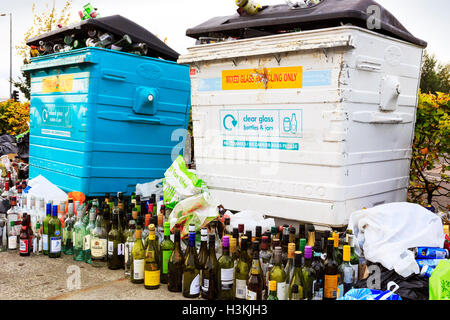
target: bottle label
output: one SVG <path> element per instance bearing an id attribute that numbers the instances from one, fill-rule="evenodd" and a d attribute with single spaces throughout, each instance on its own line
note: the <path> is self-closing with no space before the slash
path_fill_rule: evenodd
<path id="1" fill-rule="evenodd" d="M 91 250 L 91 256 L 94 258 L 101 258 L 106 256 L 107 254 L 107 241 L 106 239 L 94 238 L 94 236 L 91 240 L 91 246 L 90 244 Z"/>
<path id="2" fill-rule="evenodd" d="M 138 260 L 134 260 L 134 269 L 133 278 L 136 280 L 140 280 L 144 279 L 144 259 L 140 259 Z"/>
<path id="3" fill-rule="evenodd" d="M 38 251 L 38 242 L 37 237 L 34 237 L 32 241 L 33 254 L 34 253 Z"/>
<path id="4" fill-rule="evenodd" d="M 130 258 L 130 257 L 134 243 L 132 242 L 126 242 L 125 247 L 125 264 L 127 264 Z"/>
<path id="5" fill-rule="evenodd" d="M 337 290 L 337 296 L 336 298 L 338 299 L 343 297 L 344 291 L 344 287 L 343 283 L 342 283 L 338 285 Z"/>
<path id="6" fill-rule="evenodd" d="M 48 236 L 47 234 L 43 234 L 42 236 L 43 246 L 43 250 L 47 251 L 48 249 Z"/>
<path id="7" fill-rule="evenodd" d="M 353 268 L 354 274 L 354 278 L 353 280 L 355 284 L 358 279 L 359 264 L 352 264 L 351 267 Z"/>
<path id="8" fill-rule="evenodd" d="M 247 297 L 247 287 L 246 280 L 244 280 L 236 279 L 236 298 L 241 299 L 246 299 Z"/>
<path id="9" fill-rule="evenodd" d="M 112 241 L 108 241 L 108 256 L 112 256 L 114 251 L 114 242 Z"/>
<path id="10" fill-rule="evenodd" d="M 20 245 L 19 247 L 20 253 L 28 253 L 28 246 L 29 244 L 27 239 L 20 239 Z"/>
<path id="11" fill-rule="evenodd" d="M 39 238 L 38 245 L 38 252 L 42 252 L 43 248 L 43 242 L 42 238 Z"/>
<path id="12" fill-rule="evenodd" d="M 247 291 L 246 300 L 257 300 L 257 293 L 249 290 Z"/>
<path id="13" fill-rule="evenodd" d="M 84 238 L 83 250 L 90 250 L 90 243 L 91 245 L 90 235 L 88 234 L 89 235 L 85 235 Z"/>
<path id="14" fill-rule="evenodd" d="M 57 253 L 61 252 L 61 237 L 50 237 L 50 253 Z"/>
<path id="15" fill-rule="evenodd" d="M 162 272 L 163 274 L 167 274 L 168 272 L 168 263 L 171 255 L 173 251 L 171 250 L 164 250 L 162 253 Z"/>
<path id="16" fill-rule="evenodd" d="M 200 293 L 200 274 L 196 274 L 198 275 L 192 280 L 190 287 L 190 295 L 195 295 Z"/>
<path id="17" fill-rule="evenodd" d="M 324 298 L 326 298 L 335 299 L 337 296 L 338 276 L 336 275 L 325 275 L 324 288 Z"/>
<path id="18" fill-rule="evenodd" d="M 77 233 L 73 232 L 72 237 L 72 239 L 74 247 L 77 247 L 77 236 L 76 238 Z"/>
<path id="19" fill-rule="evenodd" d="M 9 236 L 8 239 L 8 248 L 11 249 L 17 249 L 17 236 Z"/>
<path id="20" fill-rule="evenodd" d="M 279 300 L 286 300 L 286 283 L 284 282 L 278 282 L 277 285 L 277 296 Z"/>
<path id="21" fill-rule="evenodd" d="M 224 290 L 232 290 L 233 286 L 233 280 L 234 272 L 234 268 L 228 268 L 226 269 L 222 268 L 221 271 L 221 289 Z"/>
<path id="22" fill-rule="evenodd" d="M 145 279 L 144 281 L 146 286 L 156 286 L 160 285 L 160 270 L 156 270 L 158 271 L 145 271 Z"/>
<path id="23" fill-rule="evenodd" d="M 206 294 L 208 293 L 209 289 L 209 279 L 203 278 L 203 283 L 202 288 L 201 288 L 203 293 Z"/>
<path id="24" fill-rule="evenodd" d="M 313 293 L 313 300 L 322 300 L 323 298 L 323 289 L 320 285 L 320 284 L 321 283 L 316 280 L 314 280 L 312 285 Z"/>
<path id="25" fill-rule="evenodd" d="M 120 257 L 120 255 L 124 255 L 125 253 L 125 244 L 123 243 L 119 243 L 118 245 L 117 252 L 117 253 Z"/>

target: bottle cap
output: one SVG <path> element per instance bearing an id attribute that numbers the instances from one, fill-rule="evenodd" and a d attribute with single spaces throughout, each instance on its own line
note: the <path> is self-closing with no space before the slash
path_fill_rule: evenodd
<path id="1" fill-rule="evenodd" d="M 223 248 L 224 247 L 229 247 L 229 242 L 230 244 L 229 240 L 229 236 L 224 236 L 222 239 Z"/>
<path id="2" fill-rule="evenodd" d="M 290 235 L 291 234 L 295 234 L 296 232 L 296 231 L 295 227 L 290 227 L 289 230 Z"/>
<path id="3" fill-rule="evenodd" d="M 302 262 L 302 257 L 303 255 L 301 251 L 295 251 L 294 254 L 294 266 L 298 267 L 301 266 Z"/>
<path id="4" fill-rule="evenodd" d="M 247 244 L 248 238 L 246 236 L 242 236 L 241 238 L 240 245 L 241 250 L 246 250 L 247 248 Z"/>
<path id="5" fill-rule="evenodd" d="M 195 232 L 195 224 L 190 224 L 189 227 L 188 231 L 189 229 L 189 232 Z"/>
<path id="6" fill-rule="evenodd" d="M 277 282 L 273 280 L 272 279 L 269 283 L 269 290 L 272 291 L 276 291 L 277 289 Z"/>
<path id="7" fill-rule="evenodd" d="M 238 224 L 238 229 L 239 233 L 243 233 L 244 231 L 244 224 Z"/>
<path id="8" fill-rule="evenodd" d="M 151 216 L 150 214 L 146 214 L 145 217 L 145 225 L 146 227 L 149 226 L 150 221 L 151 217 Z"/>
<path id="9" fill-rule="evenodd" d="M 208 228 L 203 228 L 199 231 L 201 232 L 201 236 L 207 236 L 207 232 L 208 234 L 207 229 Z"/>
<path id="10" fill-rule="evenodd" d="M 336 232 L 334 232 L 333 235 L 334 242 L 334 246 L 336 249 L 339 245 L 339 234 Z"/>
<path id="11" fill-rule="evenodd" d="M 155 231 L 155 225 L 153 224 L 151 224 L 148 226 L 149 230 L 150 231 Z"/>
<path id="12" fill-rule="evenodd" d="M 231 252 L 235 252 L 236 250 L 237 243 L 237 239 L 236 238 L 232 238 L 232 236 L 229 240 L 230 245 L 228 246 L 230 246 L 230 250 Z"/>
<path id="13" fill-rule="evenodd" d="M 268 249 L 268 236 L 262 236 L 262 238 L 261 249 L 265 250 Z"/>
<path id="14" fill-rule="evenodd" d="M 58 207 L 57 205 L 53 205 L 52 210 L 52 216 L 57 216 L 58 212 Z"/>
<path id="15" fill-rule="evenodd" d="M 294 258 L 294 253 L 296 248 L 295 243 L 289 243 L 288 246 L 288 258 Z"/>
<path id="16" fill-rule="evenodd" d="M 304 252 L 304 248 L 305 248 L 307 241 L 305 238 L 301 238 L 299 241 L 299 250 L 303 252 Z"/>
<path id="17" fill-rule="evenodd" d="M 195 232 L 189 232 L 189 245 L 190 247 L 194 247 L 195 245 L 195 239 L 196 235 Z"/>
<path id="18" fill-rule="evenodd" d="M 312 247 L 310 246 L 305 246 L 304 251 L 304 256 L 306 259 L 310 259 L 312 256 Z"/>
<path id="19" fill-rule="evenodd" d="M 158 222 L 158 226 L 163 226 L 164 220 L 164 215 L 162 214 L 158 214 L 157 220 Z"/>
<path id="20" fill-rule="evenodd" d="M 274 225 L 274 227 L 271 227 L 271 232 L 269 232 L 273 235 L 276 235 L 277 233 L 277 229 Z"/>
<path id="21" fill-rule="evenodd" d="M 256 226 L 255 231 L 256 238 L 257 237 L 261 237 L 262 231 L 262 227 L 260 226 Z"/>
<path id="22" fill-rule="evenodd" d="M 343 261 L 350 261 L 350 253 L 351 247 L 348 245 L 344 245 L 343 248 Z"/>

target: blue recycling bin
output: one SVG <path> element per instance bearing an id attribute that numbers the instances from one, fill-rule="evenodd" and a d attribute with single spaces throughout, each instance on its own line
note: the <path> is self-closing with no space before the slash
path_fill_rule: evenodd
<path id="1" fill-rule="evenodd" d="M 100 48 L 92 47 L 34 58 L 23 69 L 31 74 L 31 90 L 29 172 L 30 178 L 42 175 L 66 192 L 80 191 L 89 196 L 99 196 L 120 191 L 129 194 L 135 190 L 135 185 L 163 177 L 165 172 L 177 155 L 183 152 L 190 111 L 190 86 L 189 67 L 169 61 Z"/>

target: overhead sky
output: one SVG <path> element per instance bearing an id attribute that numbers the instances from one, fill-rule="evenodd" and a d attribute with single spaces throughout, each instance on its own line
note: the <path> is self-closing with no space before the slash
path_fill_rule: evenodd
<path id="1" fill-rule="evenodd" d="M 162 39 L 168 38 L 167 44 L 179 53 L 185 53 L 188 47 L 194 45 L 194 40 L 185 36 L 186 29 L 193 27 L 215 16 L 222 16 L 234 14 L 237 8 L 234 0 L 91 0 L 73 0 L 71 14 L 71 22 L 79 21 L 78 12 L 89 1 L 99 9 L 99 13 L 104 16 L 119 14 L 141 25 Z M 413 35 L 428 42 L 428 51 L 436 55 L 439 61 L 450 64 L 450 43 L 448 35 L 450 28 L 450 20 L 448 15 L 450 11 L 450 0 L 377 0 L 380 4 L 390 11 Z M 46 4 L 52 6 L 54 2 L 58 12 L 63 6 L 66 0 L 0 0 L 0 13 L 12 13 L 13 21 L 13 46 L 21 42 L 26 31 L 33 22 L 32 4 L 36 3 L 38 12 L 43 10 Z M 2 16 L 0 20 L 0 98 L 9 97 L 9 16 Z M 13 78 L 17 78 L 20 73 L 21 59 L 13 48 Z M 260 5 L 268 5 L 285 3 L 285 0 L 259 0 Z"/>

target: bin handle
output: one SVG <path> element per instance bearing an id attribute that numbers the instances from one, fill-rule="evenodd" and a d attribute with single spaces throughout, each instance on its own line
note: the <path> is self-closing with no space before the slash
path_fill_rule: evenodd
<path id="1" fill-rule="evenodd" d="M 408 123 L 413 122 L 412 115 L 404 113 L 385 113 L 379 112 L 363 111 L 361 112 L 357 112 L 353 113 L 352 118 L 353 116 L 353 121 L 362 123 L 377 124 L 393 124 Z"/>
<path id="2" fill-rule="evenodd" d="M 99 112 L 97 118 L 111 121 L 126 122 L 136 123 L 151 124 L 159 124 L 171 126 L 176 126 L 184 124 L 184 120 L 175 118 L 167 117 L 139 117 L 128 115 L 118 112 Z"/>

